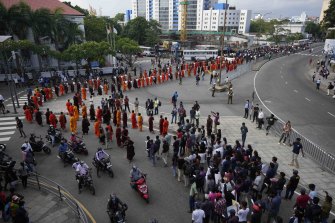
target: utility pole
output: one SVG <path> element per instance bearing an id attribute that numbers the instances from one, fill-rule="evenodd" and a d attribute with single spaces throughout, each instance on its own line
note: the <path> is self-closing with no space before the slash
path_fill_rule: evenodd
<path id="1" fill-rule="evenodd" d="M 12 103 L 13 105 L 14 113 L 17 114 L 17 112 L 15 104 L 13 95 L 12 90 L 12 80 L 13 79 L 9 80 L 8 75 L 9 72 L 11 76 L 11 69 L 9 68 L 7 56 L 5 51 L 4 54 L 5 55 L 4 58 L 6 63 L 7 71 L 6 77 L 7 81 L 7 82 L 11 96 Z"/>
<path id="2" fill-rule="evenodd" d="M 183 0 L 185 1 L 181 1 L 180 4 L 182 8 L 181 22 L 181 26 L 180 37 L 181 42 L 183 42 L 187 41 L 187 7 L 189 3 L 187 0 Z"/>
<path id="3" fill-rule="evenodd" d="M 14 83 L 14 92 L 17 104 L 17 107 L 20 108 L 20 107 L 17 94 L 16 87 L 16 83 Z M 15 51 L 11 51 L 12 55 L 12 56 L 13 64 L 15 60 L 16 62 L 16 56 Z M 11 80 L 13 83 L 13 79 L 11 70 L 10 69 Z"/>
<path id="4" fill-rule="evenodd" d="M 219 85 L 221 84 L 222 74 L 222 64 L 224 57 L 224 41 L 226 29 L 226 24 L 227 14 L 228 4 L 228 0 L 226 0 L 225 5 L 224 22 L 223 33 L 221 37 L 222 38 L 221 47 L 220 65 L 220 70 L 219 81 Z"/>

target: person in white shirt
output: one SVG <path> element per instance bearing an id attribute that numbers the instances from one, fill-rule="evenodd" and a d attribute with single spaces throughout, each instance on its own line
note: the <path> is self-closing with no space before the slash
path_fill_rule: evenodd
<path id="1" fill-rule="evenodd" d="M 257 119 L 258 117 L 258 127 L 256 128 L 262 129 L 262 126 L 264 122 L 264 114 L 261 108 L 259 112 Z"/>
<path id="2" fill-rule="evenodd" d="M 203 223 L 205 218 L 205 212 L 201 209 L 200 208 L 200 204 L 198 203 L 196 203 L 195 206 L 196 209 L 192 212 L 192 223 Z"/>
<path id="3" fill-rule="evenodd" d="M 246 201 L 242 201 L 241 203 L 241 207 L 239 207 L 237 206 L 238 209 L 237 214 L 240 223 L 247 223 L 247 217 L 249 213 L 250 209 L 249 211 L 249 208 L 247 208 L 247 203 Z M 242 209 L 239 209 L 240 208 Z"/>

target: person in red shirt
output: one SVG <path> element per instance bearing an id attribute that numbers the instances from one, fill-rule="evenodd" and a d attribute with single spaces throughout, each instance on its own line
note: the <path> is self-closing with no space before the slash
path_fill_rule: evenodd
<path id="1" fill-rule="evenodd" d="M 304 189 L 305 188 L 301 189 L 300 193 L 302 194 L 300 195 L 296 198 L 296 202 L 294 206 L 295 207 L 299 209 L 300 210 L 305 210 L 307 206 L 310 199 L 310 197 L 306 194 L 306 190 Z"/>

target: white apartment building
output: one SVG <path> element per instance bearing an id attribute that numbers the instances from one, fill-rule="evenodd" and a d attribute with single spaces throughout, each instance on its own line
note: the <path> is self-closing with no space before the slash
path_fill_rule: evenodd
<path id="1" fill-rule="evenodd" d="M 251 10 L 244 10 L 228 9 L 226 17 L 226 31 L 234 33 L 243 34 L 248 33 L 250 28 L 250 24 L 252 12 Z M 211 9 L 205 10 L 203 12 L 202 20 L 199 20 L 198 23 L 197 30 L 210 31 L 220 31 L 220 32 L 224 31 L 225 15 L 225 10 L 218 10 Z"/>
<path id="2" fill-rule="evenodd" d="M 133 19 L 137 17 L 146 17 L 146 0 L 132 0 L 132 16 L 131 18 Z"/>

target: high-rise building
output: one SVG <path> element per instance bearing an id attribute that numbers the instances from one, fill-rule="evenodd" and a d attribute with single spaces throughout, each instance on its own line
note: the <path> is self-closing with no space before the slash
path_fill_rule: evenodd
<path id="1" fill-rule="evenodd" d="M 126 10 L 125 13 L 124 17 L 124 21 L 125 23 L 129 22 L 132 18 L 132 10 Z"/>
<path id="2" fill-rule="evenodd" d="M 146 18 L 146 10 L 147 0 L 132 0 L 132 19 L 136 18 L 137 17 L 142 17 Z"/>
<path id="3" fill-rule="evenodd" d="M 324 11 L 328 9 L 330 4 L 330 0 L 323 0 L 321 11 L 319 19 L 320 23 L 323 19 L 324 17 Z"/>

